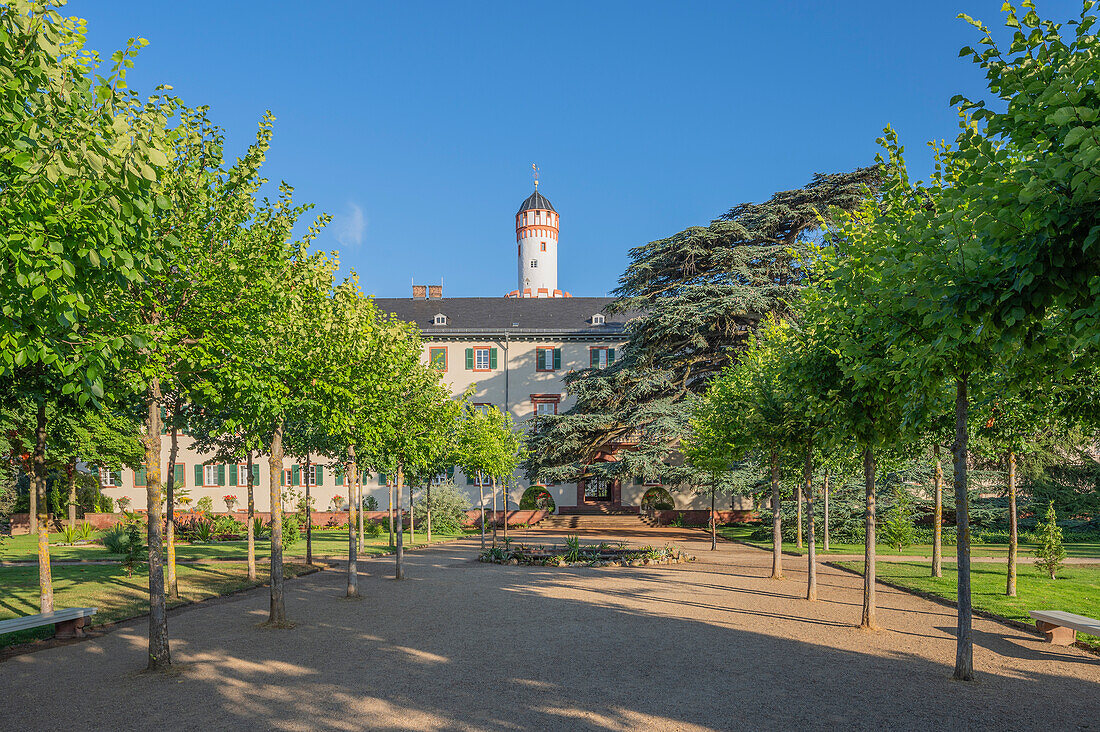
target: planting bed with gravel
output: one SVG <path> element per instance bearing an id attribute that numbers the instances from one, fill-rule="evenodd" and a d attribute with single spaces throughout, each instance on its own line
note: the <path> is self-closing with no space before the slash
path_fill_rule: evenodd
<path id="1" fill-rule="evenodd" d="M 563 545 L 499 545 L 486 550 L 478 557 L 481 562 L 514 565 L 572 567 L 578 566 L 601 567 L 634 567 L 682 563 L 696 559 L 674 546 L 629 548 L 624 545 L 596 544 L 580 544 L 573 536 Z"/>

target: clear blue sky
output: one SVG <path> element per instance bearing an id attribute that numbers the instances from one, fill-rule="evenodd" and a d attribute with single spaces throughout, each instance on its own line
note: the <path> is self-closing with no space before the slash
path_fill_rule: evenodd
<path id="1" fill-rule="evenodd" d="M 106 56 L 133 35 L 151 41 L 139 57 L 130 85 L 144 91 L 167 82 L 191 105 L 208 104 L 236 152 L 249 142 L 265 108 L 277 115 L 275 138 L 266 173 L 296 186 L 296 197 L 336 216 L 318 246 L 339 250 L 343 266 L 358 271 L 364 291 L 381 296 L 408 296 L 411 283 L 445 283 L 445 296 L 500 295 L 517 286 L 513 213 L 532 189 L 530 163 L 540 164 L 542 190 L 561 213 L 559 286 L 577 295 L 602 295 L 614 288 L 632 247 L 711 220 L 738 202 L 764 200 L 774 191 L 802 186 L 817 171 L 839 171 L 871 163 L 882 126 L 892 123 L 908 147 L 915 175 L 928 174 L 927 140 L 955 136 L 956 115 L 947 103 L 954 92 L 980 93 L 981 72 L 956 52 L 977 39 L 975 30 L 954 17 L 961 10 L 999 27 L 1001 0 L 789 2 L 312 2 L 268 0 L 72 0 L 68 12 L 88 19 L 91 44 Z M 1074 0 L 1046 0 L 1041 11 L 1067 18 L 1080 8 Z"/>

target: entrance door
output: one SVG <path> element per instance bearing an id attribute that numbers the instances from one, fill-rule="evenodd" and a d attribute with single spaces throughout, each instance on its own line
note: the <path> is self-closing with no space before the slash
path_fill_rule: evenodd
<path id="1" fill-rule="evenodd" d="M 611 481 L 597 478 L 591 478 L 585 481 L 584 494 L 584 498 L 585 502 L 610 502 L 612 499 L 612 485 Z"/>

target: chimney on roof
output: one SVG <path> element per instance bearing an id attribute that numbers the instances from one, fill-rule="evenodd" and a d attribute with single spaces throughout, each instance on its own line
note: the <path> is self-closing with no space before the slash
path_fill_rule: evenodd
<path id="1" fill-rule="evenodd" d="M 442 284 L 436 285 L 420 285 L 412 284 L 413 295 L 413 299 L 430 300 L 441 300 L 443 296 L 442 293 Z"/>

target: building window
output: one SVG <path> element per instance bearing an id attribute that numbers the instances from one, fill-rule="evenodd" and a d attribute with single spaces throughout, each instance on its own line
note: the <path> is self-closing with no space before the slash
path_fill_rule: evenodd
<path id="1" fill-rule="evenodd" d="M 433 319 L 433 324 L 437 326 L 447 325 L 447 317 L 443 314 L 440 313 L 435 315 Z"/>
<path id="2" fill-rule="evenodd" d="M 536 417 L 556 415 L 558 412 L 558 407 L 560 400 L 560 395 L 556 394 L 533 394 L 531 397 Z"/>
<path id="3" fill-rule="evenodd" d="M 102 487 L 118 487 L 120 480 L 116 479 L 120 476 L 120 471 L 113 471 L 107 468 L 100 468 L 100 482 Z"/>
<path id="4" fill-rule="evenodd" d="M 467 485 L 487 487 L 491 486 L 492 481 L 489 475 L 481 474 L 480 481 L 477 473 L 475 473 L 466 476 Z"/>
<path id="5" fill-rule="evenodd" d="M 546 252 L 546 242 L 541 242 L 540 245 L 540 251 Z"/>
<path id="6" fill-rule="evenodd" d="M 483 414 L 486 414 L 494 405 L 487 403 L 473 403 L 472 407 Z"/>
<path id="7" fill-rule="evenodd" d="M 590 348 L 590 368 L 604 368 L 614 362 L 615 356 L 615 351 L 613 348 L 599 347 Z"/>
<path id="8" fill-rule="evenodd" d="M 592 325 L 601 325 L 605 324 L 605 316 L 602 314 L 596 314 L 592 316 Z"/>
<path id="9" fill-rule="evenodd" d="M 491 356 L 489 348 L 479 348 L 474 349 L 475 357 L 475 361 L 474 366 L 475 370 L 489 370 L 490 368 Z"/>
<path id="10" fill-rule="evenodd" d="M 530 264 L 531 268 L 537 268 L 538 264 L 538 262 L 536 259 L 532 259 Z"/>
<path id="11" fill-rule="evenodd" d="M 447 371 L 447 347 L 431 347 L 429 350 L 429 365 L 436 370 L 444 372 Z"/>
<path id="12" fill-rule="evenodd" d="M 561 348 L 540 347 L 536 349 L 536 371 L 553 371 L 561 368 Z"/>
<path id="13" fill-rule="evenodd" d="M 240 486 L 248 486 L 248 467 L 247 463 L 242 463 L 237 465 L 238 482 Z M 258 482 L 258 468 L 254 463 L 253 468 L 253 486 Z"/>
<path id="14" fill-rule="evenodd" d="M 203 465 L 203 485 L 209 487 L 218 486 L 218 465 Z"/>

